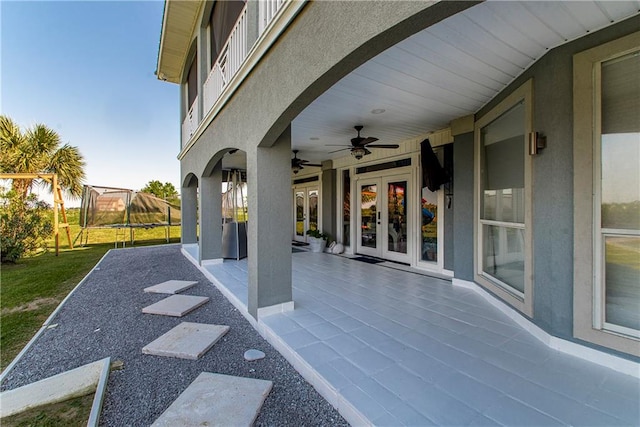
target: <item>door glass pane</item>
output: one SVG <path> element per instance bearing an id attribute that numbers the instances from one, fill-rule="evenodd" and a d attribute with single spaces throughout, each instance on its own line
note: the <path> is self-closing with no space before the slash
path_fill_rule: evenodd
<path id="1" fill-rule="evenodd" d="M 407 221 L 406 210 L 408 209 L 406 197 L 407 181 L 401 181 L 399 182 L 392 182 L 388 183 L 387 191 L 388 211 L 388 250 L 406 254 L 407 252 Z"/>
<path id="2" fill-rule="evenodd" d="M 308 199 L 309 213 L 308 211 L 309 219 L 309 228 L 314 230 L 318 229 L 318 190 L 310 190 L 308 194 Z"/>
<path id="3" fill-rule="evenodd" d="M 640 174 L 638 170 L 638 160 L 640 155 L 640 81 L 637 77 L 640 72 L 640 55 L 636 52 L 602 63 L 602 93 L 601 118 L 602 122 L 600 152 L 601 176 L 600 188 L 601 200 L 601 234 L 603 241 L 604 254 L 600 262 L 604 262 L 604 282 L 605 308 L 604 319 L 607 323 L 640 331 L 640 238 L 637 233 L 640 229 Z"/>
<path id="4" fill-rule="evenodd" d="M 605 321 L 614 324 L 633 329 L 640 330 L 640 237 L 605 237 L 606 264 L 605 269 L 605 286 L 606 292 Z"/>
<path id="5" fill-rule="evenodd" d="M 346 246 L 350 246 L 350 187 L 351 189 L 349 170 L 344 170 L 343 173 L 343 224 L 342 243 Z"/>
<path id="6" fill-rule="evenodd" d="M 377 226 L 377 185 L 365 185 L 361 187 L 361 198 L 360 202 L 361 216 L 361 244 L 363 247 L 376 248 Z"/>
<path id="7" fill-rule="evenodd" d="M 305 231 L 304 228 L 304 191 L 295 191 L 296 211 L 296 236 L 304 236 Z"/>
<path id="8" fill-rule="evenodd" d="M 437 193 L 431 191 L 426 187 L 422 189 L 421 208 L 421 234 L 422 238 L 421 259 L 423 261 L 437 262 L 437 223 L 438 219 L 437 214 Z"/>
<path id="9" fill-rule="evenodd" d="M 483 225 L 483 238 L 484 236 L 482 267 L 484 272 L 506 284 L 523 294 L 524 292 L 524 230 L 515 228 L 498 226 Z"/>
<path id="10" fill-rule="evenodd" d="M 520 103 L 481 130 L 481 184 L 482 188 L 481 199 L 481 219 L 509 222 L 524 223 L 524 173 L 525 145 L 524 131 L 525 127 L 524 118 L 524 104 Z"/>

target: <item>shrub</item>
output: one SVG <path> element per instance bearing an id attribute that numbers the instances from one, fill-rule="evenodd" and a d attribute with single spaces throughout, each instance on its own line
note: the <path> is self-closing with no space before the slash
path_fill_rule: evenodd
<path id="1" fill-rule="evenodd" d="M 306 231 L 307 236 L 308 236 L 320 239 L 329 240 L 330 236 L 328 233 L 324 233 L 317 229 L 310 229 Z"/>
<path id="2" fill-rule="evenodd" d="M 0 193 L 0 234 L 1 262 L 7 262 L 14 263 L 24 256 L 32 253 L 39 249 L 46 248 L 45 240 L 53 232 L 53 226 L 48 214 L 49 205 L 42 201 L 38 201 L 35 195 L 31 194 L 25 198 L 14 191 Z"/>

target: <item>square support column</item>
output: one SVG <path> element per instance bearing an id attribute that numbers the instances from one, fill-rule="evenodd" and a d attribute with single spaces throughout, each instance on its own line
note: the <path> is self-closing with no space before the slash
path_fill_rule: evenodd
<path id="1" fill-rule="evenodd" d="M 336 213 L 337 209 L 336 204 L 336 193 L 337 189 L 336 182 L 336 171 L 333 167 L 333 162 L 330 160 L 322 162 L 321 193 L 322 197 L 319 205 L 320 213 L 320 217 L 322 220 L 322 231 L 330 234 L 330 240 L 326 243 L 328 244 L 337 239 L 337 232 Z"/>
<path id="2" fill-rule="evenodd" d="M 197 243 L 197 211 L 198 207 L 197 194 L 197 185 L 193 185 L 188 187 L 182 187 L 181 192 L 181 240 L 182 244 L 190 244 Z"/>
<path id="3" fill-rule="evenodd" d="M 199 253 L 201 265 L 211 261 L 218 262 L 222 261 L 222 200 L 221 189 L 222 177 L 221 164 L 217 163 L 210 176 L 202 177 L 200 183 L 200 247 Z"/>
<path id="4" fill-rule="evenodd" d="M 290 164 L 291 152 L 291 130 L 289 126 L 272 147 L 258 147 L 250 150 L 247 154 L 248 194 L 248 312 L 257 319 L 260 313 L 283 311 L 293 309 L 292 290 L 291 225 L 293 220 Z"/>

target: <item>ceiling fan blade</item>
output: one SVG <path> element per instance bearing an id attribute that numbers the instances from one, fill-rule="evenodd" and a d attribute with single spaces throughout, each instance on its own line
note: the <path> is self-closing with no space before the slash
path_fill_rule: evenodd
<path id="1" fill-rule="evenodd" d="M 352 148 L 350 147 L 346 147 L 348 148 L 344 148 L 337 150 L 336 150 L 329 152 L 329 154 L 334 153 L 341 151 L 348 150 Z"/>
<path id="2" fill-rule="evenodd" d="M 368 155 L 372 153 L 371 151 L 366 148 L 364 148 L 365 154 L 366 155 Z"/>
<path id="3" fill-rule="evenodd" d="M 378 141 L 378 138 L 373 137 L 369 137 L 361 141 L 359 145 L 362 146 L 367 145 L 373 142 Z"/>
<path id="4" fill-rule="evenodd" d="M 316 164 L 306 163 L 303 165 L 307 166 L 316 167 L 322 167 L 322 165 L 320 164 Z"/>
<path id="5" fill-rule="evenodd" d="M 301 160 L 300 163 L 301 165 L 308 166 L 321 167 L 321 165 L 319 164 L 311 164 L 309 160 Z"/>
<path id="6" fill-rule="evenodd" d="M 382 144 L 378 145 L 368 145 L 367 148 L 385 148 L 392 149 L 399 148 L 399 145 L 397 144 Z"/>

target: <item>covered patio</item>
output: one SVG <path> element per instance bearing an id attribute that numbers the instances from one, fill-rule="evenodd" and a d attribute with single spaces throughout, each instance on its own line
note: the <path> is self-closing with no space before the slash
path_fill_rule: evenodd
<path id="1" fill-rule="evenodd" d="M 297 251 L 292 254 L 294 310 L 262 316 L 257 322 L 247 311 L 247 259 L 199 267 L 249 320 L 289 361 L 351 424 L 398 425 L 640 425 L 640 368 L 633 362 L 602 354 L 616 369 L 606 367 L 554 349 L 542 342 L 539 330 L 498 301 L 476 289 L 452 284 L 451 280 L 429 276 L 419 271 L 391 264 L 374 265 L 335 255 Z M 183 245 L 183 254 L 198 266 L 198 245 Z M 601 353 L 570 343 L 574 351 L 582 351 L 598 358 Z"/>

